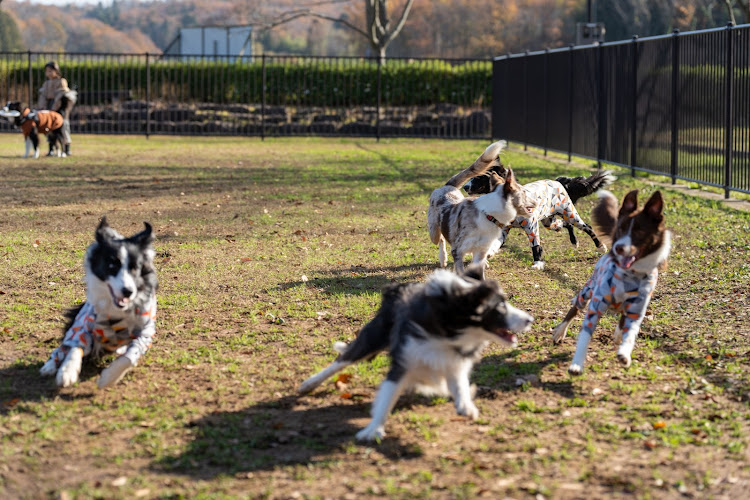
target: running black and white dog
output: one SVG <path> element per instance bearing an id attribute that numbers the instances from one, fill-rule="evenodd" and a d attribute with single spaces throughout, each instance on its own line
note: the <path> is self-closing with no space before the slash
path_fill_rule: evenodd
<path id="1" fill-rule="evenodd" d="M 470 166 L 454 176 L 443 186 L 434 190 L 429 199 L 428 224 L 431 241 L 439 246 L 439 262 L 441 267 L 447 267 L 446 242 L 450 244 L 456 272 L 462 273 L 464 268 L 463 259 L 466 254 L 472 253 L 472 263 L 481 265 L 483 275 L 487 257 L 499 248 L 499 242 L 503 229 L 521 214 L 532 214 L 537 204 L 516 181 L 512 170 L 508 169 L 504 182 L 496 183 L 496 188 L 481 196 L 473 198 L 465 198 L 460 190 L 470 179 L 483 174 L 496 165 L 500 165 L 499 154 L 506 145 L 506 141 L 499 141 L 488 146 L 484 153 Z"/>
<path id="2" fill-rule="evenodd" d="M 606 246 L 599 241 L 592 228 L 581 219 L 574 205 L 581 198 L 589 195 L 613 183 L 616 179 L 608 170 L 588 177 L 559 177 L 555 180 L 542 180 L 523 185 L 524 189 L 536 203 L 535 210 L 529 214 L 522 213 L 503 230 L 500 241 L 502 246 L 506 240 L 509 230 L 513 227 L 524 229 L 531 245 L 534 262 L 532 269 L 544 269 L 543 252 L 539 231 L 540 224 L 548 229 L 559 231 L 565 226 L 568 230 L 571 243 L 577 247 L 578 242 L 573 230 L 573 225 L 588 234 L 599 251 L 606 252 Z M 474 178 L 463 187 L 470 196 L 496 190 L 498 185 L 503 183 L 507 170 L 503 165 L 497 165 L 483 175 Z M 563 220 L 556 220 L 559 216 Z"/>
<path id="3" fill-rule="evenodd" d="M 58 156 L 65 156 L 62 131 L 64 120 L 62 115 L 56 111 L 44 110 L 32 110 L 17 101 L 7 103 L 0 111 L 0 115 L 21 130 L 24 136 L 25 144 L 25 151 L 24 158 L 28 158 L 33 152 L 33 158 L 40 158 L 40 142 L 39 133 L 47 136 L 50 151 L 56 151 Z M 67 105 L 67 97 L 63 97 L 63 105 Z"/>
<path id="4" fill-rule="evenodd" d="M 83 357 L 93 353 L 97 356 L 114 352 L 119 356 L 102 373 L 97 384 L 101 388 L 108 387 L 118 382 L 138 361 L 151 346 L 155 330 L 157 278 L 153 262 L 155 252 L 152 246 L 153 238 L 151 225 L 145 223 L 145 230 L 126 238 L 109 226 L 106 218 L 102 218 L 95 235 L 96 241 L 88 247 L 84 262 L 87 300 L 80 306 L 69 311 L 68 319 L 62 344 L 54 350 L 40 371 L 43 376 L 56 376 L 57 386 L 68 387 L 78 382 Z"/>
<path id="5" fill-rule="evenodd" d="M 475 420 L 480 412 L 472 401 L 472 391 L 469 376 L 474 364 L 480 359 L 482 351 L 490 341 L 497 341 L 513 347 L 517 341 L 515 333 L 527 331 L 533 320 L 530 315 L 510 305 L 495 281 L 480 279 L 482 271 L 480 265 L 467 268 L 467 275 L 461 276 L 446 270 L 437 270 L 423 284 L 398 284 L 384 290 L 380 309 L 373 320 L 364 326 L 355 340 L 349 345 L 339 342 L 333 346 L 340 354 L 332 364 L 300 384 L 298 391 L 303 394 L 310 392 L 330 377 L 353 363 L 371 359 L 384 349 L 390 352 L 391 366 L 386 378 L 380 386 L 372 405 L 372 422 L 355 436 L 362 441 L 380 440 L 385 434 L 384 427 L 386 419 L 402 392 L 409 389 L 428 395 L 453 396 L 458 414 Z"/>

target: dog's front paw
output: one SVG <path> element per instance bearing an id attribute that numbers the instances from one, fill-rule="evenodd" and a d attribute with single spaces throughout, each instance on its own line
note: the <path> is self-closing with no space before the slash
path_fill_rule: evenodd
<path id="1" fill-rule="evenodd" d="M 537 270 L 544 270 L 545 266 L 545 265 L 544 261 L 535 261 L 531 267 L 532 269 Z"/>
<path id="2" fill-rule="evenodd" d="M 70 387 L 77 383 L 80 375 L 83 352 L 81 348 L 72 348 L 57 372 L 56 380 L 58 387 Z"/>
<path id="3" fill-rule="evenodd" d="M 103 370 L 98 381 L 98 388 L 103 389 L 112 386 L 121 380 L 124 376 L 133 366 L 131 362 L 128 358 L 121 356 L 116 359 L 110 366 Z"/>
<path id="4" fill-rule="evenodd" d="M 597 249 L 602 254 L 607 252 L 608 250 L 607 246 L 603 243 L 598 246 Z"/>
<path id="5" fill-rule="evenodd" d="M 43 376 L 54 376 L 57 371 L 57 366 L 54 360 L 50 358 L 40 369 L 40 374 Z"/>
<path id="6" fill-rule="evenodd" d="M 618 360 L 625 368 L 629 368 L 631 364 L 631 359 L 630 355 L 618 352 L 617 357 Z"/>
<path id="7" fill-rule="evenodd" d="M 568 327 L 568 322 L 561 322 L 553 331 L 553 343 L 558 344 L 562 342 L 566 335 Z"/>
<path id="8" fill-rule="evenodd" d="M 479 416 L 479 409 L 475 406 L 473 402 L 469 401 L 457 406 L 457 414 L 460 415 L 465 416 L 472 420 L 476 420 Z"/>
<path id="9" fill-rule="evenodd" d="M 568 369 L 569 374 L 574 375 L 581 375 L 584 368 L 580 365 L 575 363 L 572 363 Z"/>
<path id="10" fill-rule="evenodd" d="M 381 441 L 385 435 L 384 426 L 373 426 L 369 425 L 357 433 L 355 437 L 357 441 L 368 442 Z"/>

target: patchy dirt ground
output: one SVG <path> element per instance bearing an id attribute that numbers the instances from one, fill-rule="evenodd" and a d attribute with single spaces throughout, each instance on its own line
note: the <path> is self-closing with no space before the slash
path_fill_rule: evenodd
<path id="1" fill-rule="evenodd" d="M 427 236 L 425 211 L 428 193 L 474 159 L 487 145 L 479 142 L 333 140 L 309 139 L 272 140 L 205 138 L 78 137 L 73 159 L 20 160 L 22 145 L 16 136 L 2 135 L 0 139 L 0 486 L 1 498 L 362 498 L 380 496 L 397 498 L 540 497 L 559 498 L 745 498 L 750 484 L 748 441 L 750 385 L 750 215 L 682 192 L 665 191 L 667 224 L 676 234 L 669 270 L 662 275 L 634 353 L 634 365 L 625 371 L 616 361 L 610 338 L 615 318 L 604 318 L 594 338 L 584 376 L 573 378 L 566 371 L 574 349 L 577 321 L 562 346 L 551 345 L 551 331 L 599 257 L 584 234 L 579 248 L 572 248 L 564 234 L 543 233 L 547 270 L 532 271 L 529 245 L 521 231 L 511 233 L 508 246 L 492 259 L 489 277 L 500 282 L 515 304 L 536 316 L 535 326 L 514 351 L 492 346 L 474 372 L 480 420 L 473 423 L 457 416 L 450 400 L 403 396 L 387 423 L 387 437 L 380 445 L 357 445 L 352 436 L 368 421 L 370 403 L 387 365 L 387 356 L 353 368 L 345 387 L 331 382 L 304 398 L 294 394 L 298 383 L 333 359 L 332 342 L 351 339 L 377 308 L 380 288 L 387 283 L 422 280 L 437 266 L 437 251 Z M 37 371 L 61 337 L 62 311 L 84 298 L 81 263 L 99 217 L 105 214 L 120 232 L 133 233 L 149 220 L 156 230 L 160 286 L 157 339 L 144 361 L 114 390 L 97 391 L 96 378 L 109 359 L 88 363 L 78 386 L 60 391 Z M 506 154 L 522 182 L 585 173 L 584 169 L 517 153 Z M 655 186 L 623 174 L 611 190 L 619 197 L 636 186 L 646 198 Z M 594 200 L 583 199 L 579 210 L 587 220 Z"/>

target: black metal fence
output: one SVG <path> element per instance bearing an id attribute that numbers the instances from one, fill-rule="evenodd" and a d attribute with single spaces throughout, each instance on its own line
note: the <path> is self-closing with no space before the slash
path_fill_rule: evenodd
<path id="1" fill-rule="evenodd" d="M 493 61 L 493 136 L 557 151 L 630 167 L 634 172 L 638 170 L 670 176 L 674 182 L 680 179 L 723 188 L 727 197 L 731 190 L 750 194 L 750 25 L 700 31 L 606 43 L 595 46 L 583 46 L 498 57 Z"/>
<path id="2" fill-rule="evenodd" d="M 38 89 L 44 81 L 44 64 L 49 60 L 57 60 L 68 83 L 79 91 L 79 100 L 71 116 L 72 133 L 288 136 L 308 135 L 335 136 L 489 138 L 491 131 L 490 119 L 492 62 L 488 60 L 389 59 L 382 65 L 377 58 L 271 56 L 249 57 L 183 56 L 144 54 L 103 54 L 18 52 L 0 54 L 0 100 L 19 100 L 36 104 Z M 0 131 L 10 131 L 10 126 L 3 121 Z"/>

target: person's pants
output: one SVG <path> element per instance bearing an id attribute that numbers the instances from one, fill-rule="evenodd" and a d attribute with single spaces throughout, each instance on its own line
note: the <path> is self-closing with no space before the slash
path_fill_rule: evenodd
<path id="1" fill-rule="evenodd" d="M 63 140 L 64 144 L 69 145 L 72 143 L 70 128 L 70 123 L 68 119 L 65 119 L 63 123 L 62 130 Z"/>

